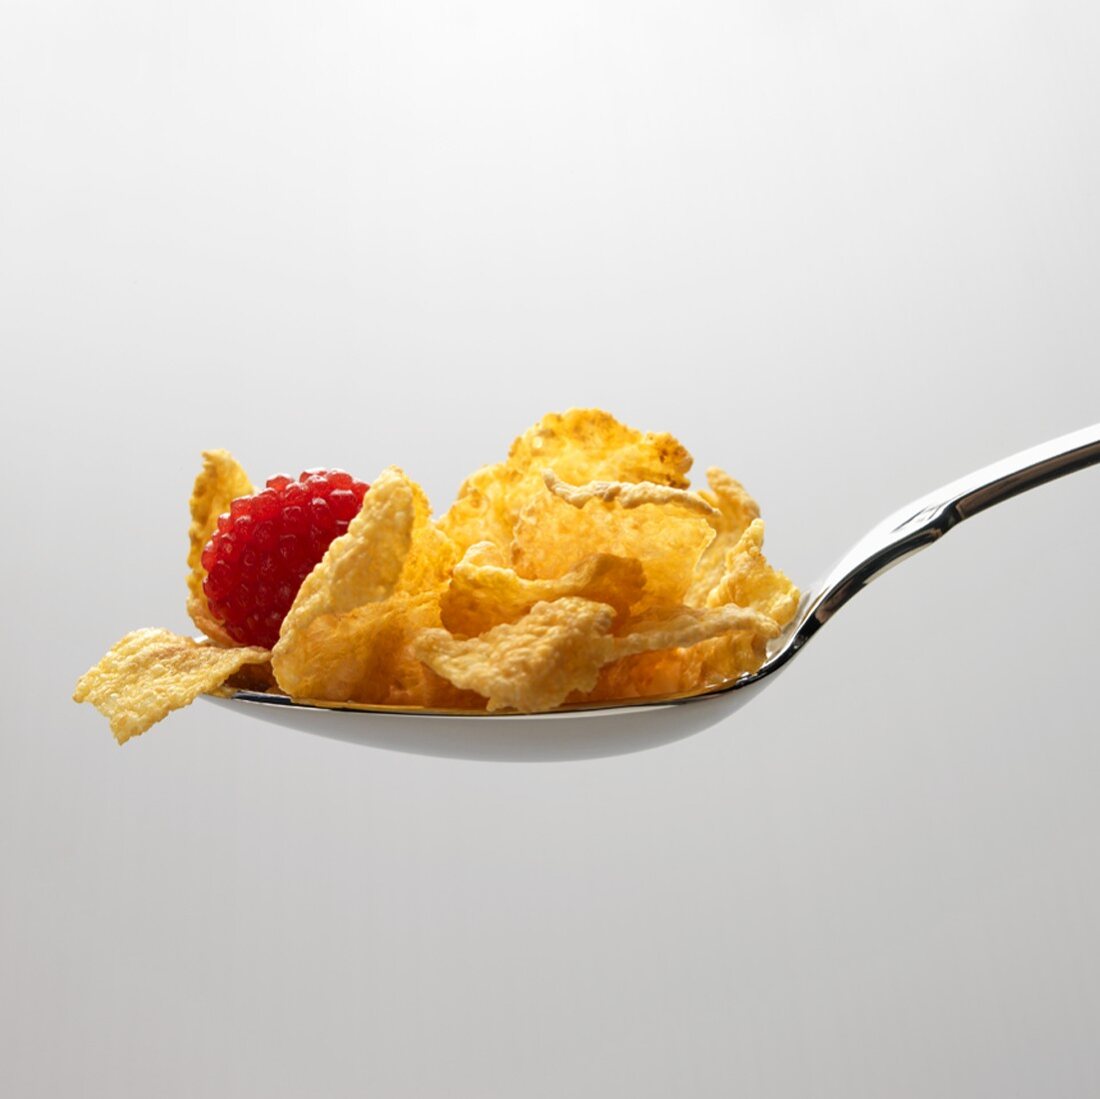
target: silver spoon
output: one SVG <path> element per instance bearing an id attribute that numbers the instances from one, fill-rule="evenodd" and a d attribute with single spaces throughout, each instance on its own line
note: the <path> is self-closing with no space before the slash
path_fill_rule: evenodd
<path id="1" fill-rule="evenodd" d="M 797 615 L 771 647 L 766 661 L 757 672 L 699 696 L 583 707 L 540 714 L 466 714 L 385 709 L 344 704 L 324 706 L 294 702 L 282 696 L 242 691 L 225 699 L 206 696 L 214 703 L 291 728 L 354 743 L 424 755 L 496 761 L 560 761 L 602 757 L 639 751 L 686 738 L 719 722 L 759 694 L 846 602 L 887 569 L 938 540 L 958 523 L 1017 494 L 1100 462 L 1100 423 L 1016 454 L 959 479 L 898 510 L 867 533 L 825 577 L 804 595 Z"/>

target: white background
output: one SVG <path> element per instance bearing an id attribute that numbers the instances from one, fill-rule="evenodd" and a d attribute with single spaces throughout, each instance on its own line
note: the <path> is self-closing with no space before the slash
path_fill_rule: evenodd
<path id="1" fill-rule="evenodd" d="M 228 446 L 256 478 L 326 463 L 366 477 L 399 462 L 444 506 L 466 471 L 502 455 L 511 437 L 548 410 L 597 403 L 638 427 L 676 432 L 705 465 L 725 464 L 762 500 L 772 558 L 807 585 L 882 514 L 968 469 L 1100 418 L 1099 15 L 1090 3 L 559 2 L 555 4 L 4 1 L 0 18 L 0 444 L 3 448 L 3 735 L 0 739 L 0 1090 L 10 1096 L 643 1097 L 1080 1096 L 1100 1094 L 1100 732 L 1096 704 L 1100 472 L 1078 474 L 979 517 L 857 598 L 762 699 L 711 732 L 650 754 L 582 764 L 479 766 L 370 751 L 269 727 L 200 703 L 119 750 L 98 714 L 68 701 L 74 681 L 120 634 L 143 624 L 183 629 L 187 496 L 202 447 Z"/>

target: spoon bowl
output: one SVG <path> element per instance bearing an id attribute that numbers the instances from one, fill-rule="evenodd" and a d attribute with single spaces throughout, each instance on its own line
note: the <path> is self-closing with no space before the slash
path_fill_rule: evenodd
<path id="1" fill-rule="evenodd" d="M 210 702 L 293 729 L 357 744 L 429 756 L 503 762 L 551 762 L 601 758 L 655 748 L 690 736 L 717 724 L 755 696 L 773 677 L 744 680 L 717 692 L 673 700 L 529 714 L 440 713 L 293 702 L 284 696 L 239 691 L 230 698 L 208 697 Z"/>
<path id="2" fill-rule="evenodd" d="M 756 673 L 698 695 L 560 709 L 540 714 L 444 712 L 296 701 L 281 695 L 239 691 L 228 697 L 205 696 L 214 704 L 297 730 L 364 745 L 423 755 L 479 760 L 527 762 L 591 759 L 645 750 L 680 740 L 714 726 L 757 696 L 844 604 L 883 572 L 935 542 L 960 522 L 1013 496 L 1070 473 L 1100 463 L 1100 423 L 1016 454 L 961 478 L 901 508 L 869 531 L 801 602 L 795 618 L 770 648 L 766 661 Z"/>

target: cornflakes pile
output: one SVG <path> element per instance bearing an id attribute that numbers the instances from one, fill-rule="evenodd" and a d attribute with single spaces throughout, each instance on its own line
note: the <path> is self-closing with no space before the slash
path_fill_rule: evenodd
<path id="1" fill-rule="evenodd" d="M 465 480 L 452 507 L 436 521 L 424 491 L 395 466 L 376 478 L 346 532 L 335 539 L 299 589 L 272 649 L 235 645 L 212 616 L 203 592 L 202 551 L 232 499 L 252 492 L 251 481 L 228 452 L 207 452 L 191 501 L 188 612 L 205 638 L 198 641 L 159 629 L 141 629 L 125 637 L 76 684 L 75 700 L 91 702 L 106 716 L 120 744 L 203 693 L 229 694 L 240 688 L 277 691 L 298 700 L 437 710 L 537 712 L 582 704 L 698 693 L 757 670 L 770 642 L 794 616 L 800 595 L 789 579 L 765 562 L 759 508 L 738 482 L 719 469 L 707 470 L 708 489 L 689 489 L 690 455 L 672 435 L 635 432 L 600 410 L 575 410 L 547 416 L 514 441 L 505 462 L 484 467 Z"/>

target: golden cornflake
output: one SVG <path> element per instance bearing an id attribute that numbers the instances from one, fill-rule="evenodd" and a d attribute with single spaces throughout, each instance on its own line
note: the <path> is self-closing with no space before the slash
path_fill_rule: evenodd
<path id="1" fill-rule="evenodd" d="M 417 689 L 411 681 L 418 669 L 407 653 L 412 631 L 439 625 L 439 594 L 458 554 L 451 540 L 431 522 L 429 503 L 421 488 L 392 466 L 380 475 L 367 494 L 362 507 L 344 535 L 333 541 L 324 557 L 306 578 L 281 628 L 271 661 L 279 687 L 294 697 L 383 704 L 397 691 L 407 704 L 415 704 Z"/>
<path id="2" fill-rule="evenodd" d="M 345 612 L 322 614 L 280 639 L 275 651 L 273 664 L 280 688 L 294 698 L 380 704 L 424 704 L 419 698 L 422 671 L 410 648 L 413 637 L 424 629 L 439 625 L 438 600 L 431 594 L 415 596 L 401 593 L 384 600 L 367 604 Z"/>
<path id="3" fill-rule="evenodd" d="M 118 744 L 142 733 L 173 710 L 186 706 L 202 693 L 213 691 L 246 665 L 265 664 L 271 655 L 264 649 L 248 647 L 224 648 L 178 635 L 163 629 L 140 629 L 125 636 L 91 669 L 78 681 L 73 697 L 76 702 L 88 701 L 107 717 Z"/>
<path id="4" fill-rule="evenodd" d="M 500 625 L 475 638 L 457 639 L 441 628 L 422 632 L 414 645 L 414 653 L 431 669 L 460 688 L 476 691 L 487 698 L 489 711 L 508 709 L 530 712 L 555 708 L 573 691 L 588 691 L 595 685 L 600 667 L 609 659 L 615 646 L 610 631 L 616 613 L 612 607 L 573 596 L 539 604 L 516 623 Z"/>
<path id="5" fill-rule="evenodd" d="M 616 659 L 601 670 L 597 684 L 587 697 L 570 701 L 605 701 L 618 699 L 685 694 L 705 688 L 713 682 L 708 676 L 713 672 L 719 653 L 708 662 L 711 646 L 729 642 L 730 650 L 744 657 L 744 666 L 731 674 L 732 678 L 757 666 L 750 667 L 758 651 L 762 660 L 766 642 L 779 634 L 779 628 L 771 618 L 753 609 L 729 605 L 723 607 L 699 609 L 684 606 L 649 616 L 632 624 L 629 631 L 617 639 L 615 650 Z"/>
<path id="6" fill-rule="evenodd" d="M 692 605 L 702 605 L 723 575 L 727 553 L 736 546 L 741 536 L 752 521 L 760 517 L 759 506 L 739 482 L 717 467 L 707 469 L 707 477 L 710 489 L 700 491 L 699 495 L 716 509 L 710 520 L 715 530 L 715 538 L 701 556 L 688 600 Z"/>
<path id="7" fill-rule="evenodd" d="M 206 575 L 201 559 L 206 544 L 214 534 L 219 516 L 228 510 L 233 499 L 253 493 L 254 489 L 245 471 L 227 450 L 217 449 L 202 452 L 203 466 L 195 481 L 190 502 L 191 523 L 189 533 L 187 610 L 192 620 L 204 634 L 224 645 L 235 644 L 210 612 L 203 588 Z"/>
<path id="8" fill-rule="evenodd" d="M 692 459 L 684 447 L 671 435 L 639 432 L 622 424 L 607 413 L 597 409 L 574 409 L 562 414 L 549 414 L 513 442 L 506 461 L 479 469 L 464 482 L 452 507 L 440 520 L 440 527 L 464 550 L 476 542 L 489 540 L 507 549 L 518 514 L 533 496 L 543 491 L 542 472 L 548 467 L 573 485 L 600 479 L 635 482 L 644 481 L 685 488 Z"/>
<path id="9" fill-rule="evenodd" d="M 779 627 L 771 617 L 751 608 L 729 604 L 724 606 L 702 609 L 683 607 L 639 621 L 625 634 L 618 639 L 617 650 L 621 655 L 627 656 L 647 651 L 693 646 L 721 635 L 737 632 L 750 632 L 769 640 L 779 635 Z"/>
<path id="10" fill-rule="evenodd" d="M 553 470 L 545 470 L 542 478 L 549 491 L 574 507 L 582 507 L 591 500 L 597 500 L 607 503 L 614 501 L 624 508 L 630 509 L 646 504 L 676 506 L 716 519 L 721 517 L 719 510 L 695 493 L 688 490 L 646 482 L 631 483 L 606 481 L 593 481 L 580 485 L 571 485 L 560 479 Z"/>
<path id="11" fill-rule="evenodd" d="M 597 554 L 609 554 L 639 561 L 644 569 L 646 582 L 637 611 L 682 603 L 691 585 L 700 556 L 715 534 L 706 518 L 675 506 L 644 504 L 631 509 L 593 499 L 578 509 L 544 488 L 525 507 L 517 520 L 511 548 L 513 566 L 520 575 L 535 579 L 554 579 L 562 576 L 584 558 Z"/>
<path id="12" fill-rule="evenodd" d="M 799 601 L 799 593 L 787 576 L 769 565 L 763 554 L 764 525 L 762 520 L 754 519 L 744 531 L 733 549 L 726 554 L 725 573 L 707 598 L 708 606 L 715 607 L 730 604 L 753 608 L 775 620 L 780 627 L 785 626 L 795 615 Z"/>
<path id="13" fill-rule="evenodd" d="M 380 601 L 394 593 L 409 554 L 417 506 L 413 485 L 400 469 L 390 467 L 381 473 L 366 495 L 361 508 L 344 534 L 332 541 L 322 559 L 304 580 L 280 629 L 280 645 L 289 635 L 320 615 L 344 612 L 367 603 Z"/>
<path id="14" fill-rule="evenodd" d="M 726 553 L 724 574 L 707 596 L 707 606 L 714 608 L 729 606 L 753 609 L 774 622 L 779 630 L 793 619 L 798 609 L 799 593 L 786 575 L 770 566 L 762 553 L 764 526 L 760 519 L 753 519 L 743 532 L 734 548 Z M 693 656 L 701 686 L 711 685 L 738 678 L 742 674 L 755 672 L 765 660 L 767 637 L 757 632 L 750 634 L 734 634 L 713 639 L 698 647 Z"/>
<path id="15" fill-rule="evenodd" d="M 453 633 L 472 637 L 497 625 L 517 621 L 537 603 L 573 596 L 611 605 L 621 617 L 641 598 L 645 583 L 645 573 L 640 561 L 610 554 L 595 554 L 581 559 L 572 569 L 556 579 L 527 579 L 505 565 L 501 551 L 490 542 L 474 543 L 455 567 L 450 583 L 442 598 L 442 623 Z"/>

